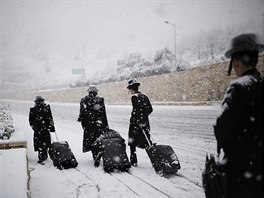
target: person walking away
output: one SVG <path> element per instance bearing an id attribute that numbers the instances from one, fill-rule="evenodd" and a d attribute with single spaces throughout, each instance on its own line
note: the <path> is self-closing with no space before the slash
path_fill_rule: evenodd
<path id="1" fill-rule="evenodd" d="M 81 124 L 84 131 L 83 136 L 83 151 L 84 153 L 90 151 L 92 152 L 92 155 L 94 162 L 98 153 L 97 149 L 94 149 L 92 145 L 95 141 L 103 132 L 109 128 L 107 119 L 105 106 L 103 97 L 98 96 L 98 91 L 99 91 L 96 85 L 90 85 L 88 88 L 88 95 L 82 98 L 80 102 L 80 111 L 79 115 L 78 120 Z M 99 166 L 98 162 L 95 166 Z"/>
<path id="2" fill-rule="evenodd" d="M 223 148 L 228 184 L 228 198 L 263 198 L 263 78 L 256 68 L 258 61 L 258 57 L 260 52 L 264 51 L 264 45 L 258 44 L 256 35 L 252 34 L 242 34 L 232 39 L 231 45 L 231 49 L 226 52 L 225 56 L 231 59 L 228 73 L 230 74 L 233 67 L 238 78 L 230 83 L 222 104 L 222 111 L 216 121 L 214 127 L 214 131 L 218 146 L 218 151 Z"/>
<path id="3" fill-rule="evenodd" d="M 139 91 L 139 88 L 140 84 L 136 79 L 132 79 L 128 81 L 128 85 L 127 88 L 131 94 L 132 95 L 131 99 L 132 103 L 132 110 L 130 120 L 129 132 L 128 136 L 129 136 L 128 144 L 130 147 L 130 159 L 131 165 L 136 166 L 137 166 L 137 162 L 136 147 L 142 148 L 146 148 L 149 146 L 143 131 L 145 132 L 151 144 L 150 135 L 150 127 L 149 120 L 148 116 L 152 113 L 153 109 L 148 97 L 144 94 Z"/>
<path id="4" fill-rule="evenodd" d="M 35 104 L 34 107 L 30 108 L 29 119 L 29 123 L 34 132 L 34 136 L 33 140 L 34 144 L 34 150 L 38 152 L 38 160 L 37 162 L 43 165 L 48 156 L 48 148 L 50 147 L 51 143 L 50 132 L 55 132 L 55 128 L 52 114 L 51 110 L 50 105 L 44 103 L 45 99 L 41 96 L 36 96 L 35 101 L 34 99 Z"/>

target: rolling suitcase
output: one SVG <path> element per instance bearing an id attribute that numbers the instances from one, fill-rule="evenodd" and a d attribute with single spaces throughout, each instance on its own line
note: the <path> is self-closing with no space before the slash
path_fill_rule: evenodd
<path id="1" fill-rule="evenodd" d="M 180 168 L 180 163 L 177 156 L 174 151 L 172 147 L 168 145 L 161 145 L 151 144 L 145 132 L 143 131 L 149 145 L 150 146 L 146 148 L 146 151 L 156 172 L 161 175 L 168 175 L 177 173 L 177 172 L 181 167 Z"/>
<path id="2" fill-rule="evenodd" d="M 61 170 L 64 169 L 73 168 L 77 167 L 78 163 L 72 151 L 71 150 L 67 141 L 57 141 L 52 143 L 49 149 L 49 155 L 52 161 L 54 166 Z M 57 135 L 56 138 L 58 140 Z"/>
<path id="3" fill-rule="evenodd" d="M 115 170 L 124 171 L 128 171 L 131 166 L 126 153 L 126 146 L 124 140 L 119 138 L 113 138 L 111 139 L 104 139 L 102 142 L 104 149 L 104 151 L 102 155 L 103 157 L 103 166 L 105 171 L 107 172 L 111 172 Z"/>
<path id="4" fill-rule="evenodd" d="M 125 140 L 121 137 L 119 133 L 111 129 L 108 130 L 110 131 L 105 132 L 96 142 L 94 146 L 98 146 L 96 147 L 101 149 L 100 150 L 99 155 L 102 155 L 103 161 L 103 165 L 104 171 L 109 172 L 116 171 L 114 170 L 123 171 L 128 171 L 131 166 L 126 152 L 126 147 Z"/>

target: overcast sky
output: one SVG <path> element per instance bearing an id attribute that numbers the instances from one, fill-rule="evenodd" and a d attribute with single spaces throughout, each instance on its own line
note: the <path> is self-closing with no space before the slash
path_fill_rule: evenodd
<path id="1" fill-rule="evenodd" d="M 178 42 L 181 42 L 181 38 L 186 35 L 194 34 L 202 30 L 208 30 L 214 27 L 223 28 L 230 26 L 238 26 L 243 23 L 247 23 L 250 31 L 264 34 L 264 0 L 170 0 L 146 0 L 128 1 L 124 0 L 116 1 L 109 0 L 101 1 L 55 0 L 51 1 L 45 0 L 16 0 L 1 0 L 1 66 L 2 70 L 8 65 L 11 67 L 30 68 L 35 67 L 40 62 L 38 67 L 46 67 L 47 72 L 49 66 L 61 68 L 67 68 L 74 63 L 76 67 L 85 67 L 88 71 L 112 65 L 116 63 L 117 59 L 133 52 L 138 52 L 143 53 L 145 57 L 152 57 L 154 52 L 165 47 L 173 49 L 173 27 L 163 22 L 168 21 L 176 25 Z M 28 57 L 26 65 L 23 61 L 25 57 Z M 44 64 L 43 60 L 49 60 Z"/>

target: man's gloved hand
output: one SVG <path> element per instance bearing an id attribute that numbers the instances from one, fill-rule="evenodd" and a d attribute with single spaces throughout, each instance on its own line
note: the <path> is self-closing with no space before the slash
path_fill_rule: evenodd
<path id="1" fill-rule="evenodd" d="M 81 122 L 82 120 L 83 119 L 79 118 L 78 117 L 77 122 Z"/>
<path id="2" fill-rule="evenodd" d="M 55 127 L 53 126 L 50 127 L 50 132 L 55 132 Z"/>

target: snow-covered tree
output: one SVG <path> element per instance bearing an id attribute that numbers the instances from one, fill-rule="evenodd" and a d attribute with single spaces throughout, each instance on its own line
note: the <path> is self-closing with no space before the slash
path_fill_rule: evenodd
<path id="1" fill-rule="evenodd" d="M 166 63 L 171 63 L 169 64 L 173 63 L 174 59 L 175 59 L 175 55 L 167 48 L 163 48 L 165 49 L 158 50 L 155 55 L 154 60 L 154 62 L 156 65 L 160 65 Z"/>
<path id="2" fill-rule="evenodd" d="M 140 63 L 144 63 L 145 60 L 144 59 L 142 56 L 142 54 L 137 52 L 133 52 L 135 53 L 131 53 L 128 57 L 123 58 L 125 59 L 118 60 L 118 61 L 117 65 L 118 63 L 117 71 L 122 71 L 126 68 L 130 68 L 130 69 L 134 67 L 135 65 Z"/>

